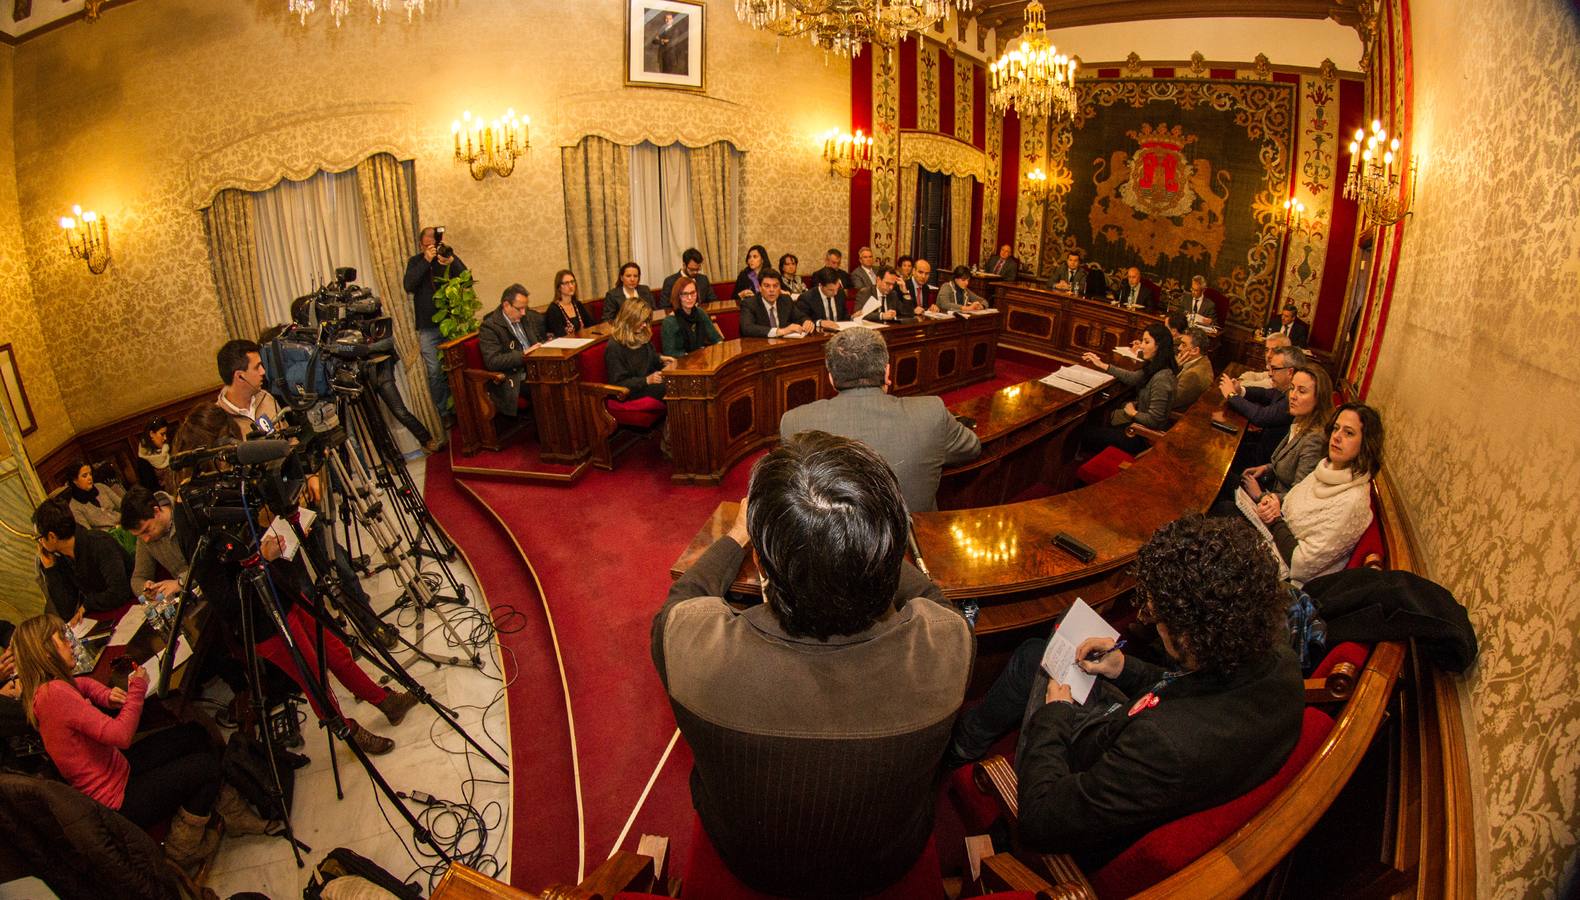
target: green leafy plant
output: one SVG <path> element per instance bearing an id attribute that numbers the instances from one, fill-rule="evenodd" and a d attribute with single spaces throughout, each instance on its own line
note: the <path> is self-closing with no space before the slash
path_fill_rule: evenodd
<path id="1" fill-rule="evenodd" d="M 471 270 L 463 270 L 457 275 L 447 278 L 440 277 L 435 279 L 436 291 L 434 296 L 435 310 L 433 321 L 438 324 L 442 335 L 446 340 L 466 335 L 476 330 L 477 314 L 482 307 L 475 290 Z"/>

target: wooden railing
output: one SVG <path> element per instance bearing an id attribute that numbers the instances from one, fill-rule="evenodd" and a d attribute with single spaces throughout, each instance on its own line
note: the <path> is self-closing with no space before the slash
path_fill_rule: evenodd
<path id="1" fill-rule="evenodd" d="M 137 445 L 148 422 L 155 416 L 162 416 L 170 422 L 170 436 L 172 440 L 180 423 L 195 406 L 204 401 L 212 402 L 220 390 L 216 386 L 152 406 L 76 434 L 61 445 L 34 462 L 35 469 L 46 490 L 52 490 L 66 483 L 75 473 L 68 471 L 78 459 L 85 459 L 95 465 L 106 462 L 113 463 L 127 485 L 135 480 L 133 465 L 137 457 Z"/>

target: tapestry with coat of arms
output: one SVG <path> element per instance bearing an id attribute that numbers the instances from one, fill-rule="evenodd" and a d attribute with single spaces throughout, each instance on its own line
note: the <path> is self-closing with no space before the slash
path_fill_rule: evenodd
<path id="1" fill-rule="evenodd" d="M 1050 195 L 1043 235 L 1043 260 L 1058 260 L 1068 248 L 1078 247 L 1108 270 L 1135 265 L 1167 289 L 1184 289 L 1197 274 L 1235 300 L 1230 320 L 1253 326 L 1266 321 L 1274 303 L 1282 238 L 1283 201 L 1288 195 L 1297 122 L 1297 85 L 1271 82 L 1128 79 L 1098 79 L 1079 82 L 1080 109 L 1073 121 L 1051 124 L 1047 151 Z"/>

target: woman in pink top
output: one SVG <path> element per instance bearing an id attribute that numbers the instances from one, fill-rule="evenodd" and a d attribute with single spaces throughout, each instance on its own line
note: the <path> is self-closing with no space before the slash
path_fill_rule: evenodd
<path id="1" fill-rule="evenodd" d="M 156 733 L 133 744 L 148 684 L 147 674 L 140 666 L 129 676 L 127 689 L 110 688 L 88 677 L 72 678 L 75 660 L 60 617 L 45 613 L 19 625 L 12 641 L 24 710 L 41 735 L 48 753 L 65 780 L 85 794 L 144 827 L 170 818 L 171 824 L 165 846 L 167 857 L 182 866 L 206 857 L 218 842 L 218 833 L 207 829 L 221 785 L 221 762 L 201 728 L 191 723 Z"/>

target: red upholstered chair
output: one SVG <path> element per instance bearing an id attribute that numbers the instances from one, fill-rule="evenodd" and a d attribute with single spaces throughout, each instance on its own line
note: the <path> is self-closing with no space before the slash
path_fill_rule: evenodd
<path id="1" fill-rule="evenodd" d="M 1083 463 L 1076 471 L 1076 478 L 1083 485 L 1095 484 L 1115 475 L 1124 468 L 1128 468 L 1134 461 L 1135 457 L 1115 446 L 1109 446 Z"/>
<path id="2" fill-rule="evenodd" d="M 629 391 L 625 388 L 607 383 L 608 377 L 602 343 L 592 345 L 576 356 L 580 379 L 578 387 L 582 406 L 583 420 L 587 428 L 592 461 L 595 466 L 607 470 L 612 469 L 614 457 L 651 432 L 664 415 L 663 402 L 652 398 L 628 399 Z M 626 429 L 624 438 L 617 437 L 622 426 Z"/>
<path id="3" fill-rule="evenodd" d="M 714 290 L 715 300 L 722 302 L 734 300 L 733 280 L 725 282 L 710 282 Z"/>
<path id="4" fill-rule="evenodd" d="M 1347 564 L 1347 568 L 1371 567 L 1381 569 L 1386 565 L 1386 545 L 1380 524 L 1381 518 L 1376 495 L 1374 490 L 1371 497 L 1372 521 L 1357 543 Z"/>
<path id="5" fill-rule="evenodd" d="M 583 301 L 583 305 L 587 308 L 588 313 L 595 324 L 603 321 L 603 310 L 604 302 L 601 296 L 595 299 Z"/>
<path id="6" fill-rule="evenodd" d="M 738 307 L 733 307 L 712 314 L 713 321 L 725 340 L 734 340 L 740 338 L 740 313 Z"/>
<path id="7" fill-rule="evenodd" d="M 1352 693 L 1357 679 L 1370 657 L 1371 646 L 1356 642 L 1342 642 L 1331 647 L 1311 675 L 1304 680 L 1306 703 L 1311 704 L 1341 703 L 1347 700 Z"/>
<path id="8" fill-rule="evenodd" d="M 524 389 L 518 398 L 516 415 L 507 422 L 496 421 L 500 413 L 488 391 L 488 385 L 504 380 L 504 374 L 484 369 L 479 347 L 477 332 L 441 343 L 440 350 L 455 408 L 457 435 L 463 455 L 472 455 L 482 448 L 499 451 L 509 437 L 525 422 L 523 414 L 528 408 L 529 394 Z"/>

